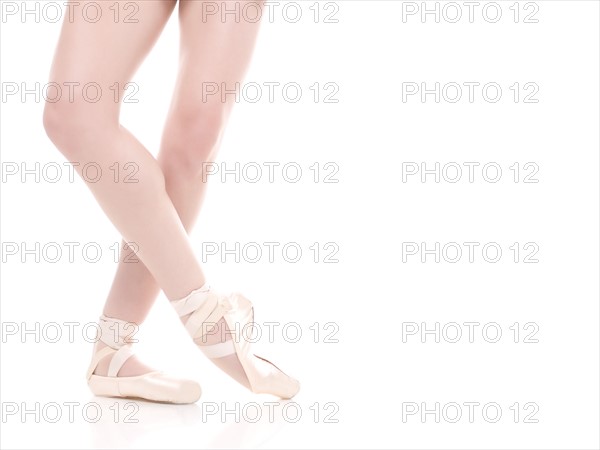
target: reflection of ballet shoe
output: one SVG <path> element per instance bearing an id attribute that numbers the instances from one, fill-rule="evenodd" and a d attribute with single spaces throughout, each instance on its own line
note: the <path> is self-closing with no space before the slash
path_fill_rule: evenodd
<path id="1" fill-rule="evenodd" d="M 100 321 L 101 341 L 107 346 L 94 353 L 87 375 L 88 385 L 93 393 L 98 396 L 136 398 L 157 402 L 184 404 L 197 402 L 201 395 L 201 387 L 196 381 L 173 377 L 158 370 L 141 375 L 121 377 L 117 375 L 127 359 L 133 355 L 131 343 L 127 342 L 127 338 L 131 333 L 125 333 L 124 329 L 134 326 L 122 320 L 101 316 Z M 107 377 L 94 374 L 99 361 L 111 354 Z"/>
<path id="2" fill-rule="evenodd" d="M 179 316 L 183 318 L 189 315 L 188 319 L 183 319 L 185 328 L 206 355 L 212 359 L 222 358 L 231 355 L 236 354 L 248 380 L 252 392 L 273 394 L 283 399 L 288 399 L 293 397 L 299 392 L 300 386 L 299 382 L 286 374 L 271 362 L 266 359 L 251 353 L 250 344 L 243 336 L 252 336 L 252 329 L 254 325 L 254 311 L 252 303 L 240 293 L 233 293 L 225 295 L 212 291 L 208 286 L 193 291 L 186 297 L 171 302 Z M 222 317 L 225 321 L 232 339 L 223 341 L 217 344 L 205 346 L 200 345 Z"/>

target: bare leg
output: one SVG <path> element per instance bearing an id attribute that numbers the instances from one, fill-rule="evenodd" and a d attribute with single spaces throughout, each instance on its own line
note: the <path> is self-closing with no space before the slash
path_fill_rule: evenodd
<path id="1" fill-rule="evenodd" d="M 196 149 L 188 142 L 219 142 L 221 125 L 229 115 L 235 98 L 233 94 L 221 95 L 224 90 L 233 91 L 237 83 L 241 84 L 254 47 L 260 23 L 252 23 L 242 16 L 238 22 L 233 14 L 222 16 L 220 12 L 207 18 L 206 24 L 202 22 L 204 7 L 202 2 L 182 0 L 180 4 L 181 44 L 181 59 L 179 79 L 167 126 L 167 143 L 159 158 L 163 166 L 171 191 L 178 194 L 174 203 L 181 205 L 185 220 L 193 221 L 198 209 L 193 199 L 199 196 L 198 186 L 201 186 L 202 164 L 211 157 L 210 148 Z M 212 336 L 196 342 L 218 367 L 244 386 L 250 388 L 248 380 L 236 354 L 215 358 L 209 348 L 231 339 L 225 320 L 220 319 Z M 204 95 L 210 86 L 220 89 L 217 95 Z M 236 3 L 242 6 L 244 2 L 227 2 L 228 9 L 232 12 Z M 183 323 L 188 319 L 187 315 L 182 317 Z"/>
<path id="2" fill-rule="evenodd" d="M 207 103 L 202 100 L 203 83 L 226 83 L 227 89 L 233 89 L 237 81 L 241 83 L 249 63 L 260 23 L 236 22 L 231 15 L 225 24 L 213 17 L 206 23 L 202 23 L 202 2 L 181 0 L 179 6 L 181 28 L 180 71 L 165 129 L 158 159 L 165 177 L 167 191 L 186 229 L 191 232 L 206 192 L 206 185 L 202 179 L 204 164 L 214 159 L 235 99 L 233 95 L 228 95 L 223 103 L 220 94 L 209 96 Z M 152 275 L 142 263 L 134 264 L 122 262 L 132 251 L 125 251 L 117 270 L 104 310 L 104 314 L 138 323 L 143 321 L 159 293 L 159 287 Z M 142 368 L 134 366 L 136 360 L 131 360 L 122 368 L 124 372 L 131 369 L 130 374 L 142 373 Z"/>
<path id="3" fill-rule="evenodd" d="M 47 103 L 44 113 L 44 124 L 49 137 L 68 160 L 76 164 L 75 168 L 82 177 L 106 214 L 125 239 L 136 244 L 137 254 L 169 299 L 179 298 L 205 283 L 204 275 L 194 254 L 185 229 L 166 190 L 163 172 L 155 159 L 119 122 L 120 102 L 115 102 L 112 88 L 117 82 L 121 92 L 160 34 L 176 4 L 175 0 L 137 2 L 137 23 L 115 22 L 109 9 L 115 2 L 78 2 L 81 9 L 89 3 L 101 5 L 103 18 L 95 23 L 84 20 L 78 14 L 73 21 L 66 15 L 51 72 L 50 81 L 65 86 L 78 83 L 73 100 L 66 95 L 57 103 Z M 122 171 L 127 163 L 137 166 L 136 183 L 126 183 L 121 179 L 115 180 L 110 168 L 117 164 Z M 94 102 L 82 94 L 81 87 L 87 83 L 97 83 L 102 90 L 101 98 Z M 93 183 L 82 170 L 88 163 L 101 168 L 103 176 Z M 120 1 L 118 6 L 123 12 L 125 1 Z"/>

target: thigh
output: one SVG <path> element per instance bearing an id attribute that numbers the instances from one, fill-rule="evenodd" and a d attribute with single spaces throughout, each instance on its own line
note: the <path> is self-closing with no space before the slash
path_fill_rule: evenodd
<path id="1" fill-rule="evenodd" d="M 69 2 L 62 27 L 50 74 L 50 81 L 59 84 L 65 93 L 64 86 L 72 86 L 73 95 L 68 102 L 99 106 L 101 110 L 118 111 L 121 95 L 117 96 L 131 78 L 155 42 L 175 7 L 177 0 L 111 1 L 79 1 Z M 82 86 L 97 83 L 103 91 L 99 100 L 79 102 L 76 100 L 86 96 L 82 91 Z M 89 88 L 87 97 L 95 96 L 95 89 Z M 67 99 L 65 94 L 60 103 Z"/>
<path id="2" fill-rule="evenodd" d="M 220 94 L 206 95 L 216 89 L 221 93 L 223 86 L 228 90 L 234 90 L 237 83 L 242 82 L 250 62 L 260 26 L 260 20 L 254 20 L 253 14 L 244 14 L 244 4 L 251 3 L 262 8 L 265 1 L 250 2 L 244 1 L 233 1 L 221 2 L 190 0 L 180 0 L 179 9 L 180 30 L 181 34 L 180 55 L 181 60 L 173 107 L 182 111 L 195 111 L 200 103 L 210 106 L 215 104 L 231 106 L 235 99 L 235 95 L 227 95 L 224 103 Z M 226 6 L 229 12 L 223 17 L 223 10 Z"/>

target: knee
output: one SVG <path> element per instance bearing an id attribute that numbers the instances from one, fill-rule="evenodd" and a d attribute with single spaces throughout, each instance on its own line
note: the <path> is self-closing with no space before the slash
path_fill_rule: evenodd
<path id="1" fill-rule="evenodd" d="M 171 117 L 164 136 L 162 158 L 167 170 L 173 170 L 182 175 L 199 176 L 206 164 L 214 158 L 227 120 L 228 112 L 223 106 L 200 106 L 177 112 Z"/>
<path id="2" fill-rule="evenodd" d="M 91 148 L 90 144 L 97 140 L 99 136 L 105 136 L 110 130 L 109 120 L 90 107 L 76 102 L 70 103 L 46 103 L 43 113 L 43 125 L 47 135 L 61 153 L 70 160 L 77 159 L 84 157 L 83 153 Z"/>
<path id="3" fill-rule="evenodd" d="M 51 141 L 61 150 L 68 142 L 70 137 L 75 134 L 76 129 L 82 128 L 79 124 L 82 115 L 78 113 L 77 108 L 72 104 L 68 105 L 59 103 L 46 103 L 43 113 L 43 125 L 47 135 Z"/>

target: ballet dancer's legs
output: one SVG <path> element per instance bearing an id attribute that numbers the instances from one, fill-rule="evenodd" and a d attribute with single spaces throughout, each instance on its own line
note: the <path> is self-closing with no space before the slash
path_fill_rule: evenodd
<path id="1" fill-rule="evenodd" d="M 142 264 L 120 267 L 104 313 L 116 319 L 137 322 L 143 320 L 160 286 L 171 301 L 197 343 L 214 363 L 235 379 L 255 392 L 268 392 L 288 399 L 297 393 L 300 384 L 265 359 L 252 355 L 248 343 L 232 336 L 237 324 L 248 325 L 253 322 L 253 310 L 250 302 L 241 296 L 224 296 L 212 291 L 196 289 L 205 284 L 204 276 L 191 248 L 186 232 L 193 225 L 203 195 L 202 180 L 203 163 L 213 157 L 234 100 L 214 96 L 207 100 L 204 94 L 209 85 L 229 89 L 242 79 L 254 45 L 258 24 L 247 20 L 222 20 L 220 14 L 206 22 L 204 1 L 180 0 L 181 37 L 180 72 L 158 163 L 129 132 L 119 124 L 119 103 L 107 94 L 94 104 L 81 97 L 73 101 L 48 104 L 44 116 L 45 128 L 53 142 L 76 167 L 107 215 L 126 240 L 135 243 L 135 252 L 149 273 L 143 273 Z M 99 26 L 85 21 L 65 21 L 52 70 L 51 81 L 62 85 L 94 82 L 108 90 L 117 85 L 121 92 L 160 33 L 174 6 L 174 1 L 138 2 L 139 18 L 135 24 L 108 21 Z M 94 387 L 107 395 L 122 394 L 120 385 L 108 379 L 117 375 L 127 377 L 150 370 L 140 364 L 131 363 L 129 370 L 121 363 L 135 361 L 126 352 L 112 355 L 119 363 L 103 378 L 108 360 L 95 366 Z M 106 171 L 113 168 L 138 167 L 137 183 L 127 183 L 108 177 L 90 183 L 81 171 L 90 162 Z M 199 391 L 189 385 L 180 401 L 193 401 Z M 128 292 L 142 292 L 145 299 L 138 301 L 122 296 Z M 150 383 L 150 390 L 161 389 L 165 383 Z M 210 319 L 216 320 L 217 327 L 207 332 Z M 119 351 L 128 349 L 121 338 Z M 136 393 L 149 391 L 133 386 Z M 126 287 L 128 278 L 135 285 Z M 127 278 L 128 270 L 137 269 Z M 97 348 L 99 359 L 103 353 Z M 142 283 L 143 289 L 135 290 Z"/>
<path id="2" fill-rule="evenodd" d="M 102 6 L 104 19 L 94 24 L 77 16 L 71 21 L 66 16 L 51 71 L 50 80 L 60 85 L 97 83 L 102 90 L 102 97 L 95 103 L 76 89 L 73 100 L 64 95 L 58 102 L 45 104 L 44 124 L 49 137 L 68 160 L 76 164 L 75 168 L 85 181 L 101 207 L 126 241 L 135 243 L 137 256 L 142 260 L 168 298 L 177 298 L 204 283 L 204 276 L 190 244 L 186 231 L 166 190 L 164 175 L 158 163 L 136 138 L 119 124 L 120 102 L 114 102 L 115 85 L 122 91 L 158 37 L 175 5 L 175 1 L 138 1 L 137 23 L 114 22 L 110 9 L 112 2 L 78 2 L 82 8 L 89 3 Z M 81 170 L 88 163 L 102 169 L 102 176 L 94 182 Z M 138 169 L 134 176 L 137 182 L 126 182 L 123 176 L 130 166 Z"/>
<path id="3" fill-rule="evenodd" d="M 241 83 L 250 61 L 260 24 L 241 19 L 237 24 L 234 16 L 230 15 L 223 22 L 219 11 L 207 16 L 214 4 L 204 7 L 200 1 L 179 0 L 180 37 L 180 61 L 178 77 L 161 144 L 158 160 L 165 178 L 167 191 L 186 230 L 191 231 L 201 207 L 206 191 L 206 185 L 203 181 L 203 170 L 208 162 L 213 161 L 235 99 L 231 93 L 223 99 L 221 95 L 222 88 L 233 89 L 237 83 Z M 159 286 L 143 263 L 126 263 L 134 256 L 132 250 L 127 249 L 123 253 L 104 310 L 105 315 L 139 323 L 145 319 L 159 292 Z M 123 368 L 123 373 L 134 375 L 150 370 L 132 359 Z M 214 89 L 217 84 L 219 92 L 203 98 L 203 94 Z"/>
<path id="4" fill-rule="evenodd" d="M 74 96 L 64 95 L 58 102 L 45 104 L 44 125 L 50 138 L 83 178 L 101 207 L 124 238 L 135 243 L 136 255 L 149 270 L 168 298 L 178 298 L 205 283 L 204 275 L 195 257 L 185 229 L 167 192 L 164 175 L 157 161 L 119 122 L 120 101 L 123 97 L 124 89 L 162 31 L 176 4 L 175 0 L 134 2 L 137 9 L 133 22 L 126 20 L 127 1 L 118 2 L 119 20 L 115 21 L 115 2 L 78 2 L 73 5 L 80 10 L 71 17 L 66 15 L 51 70 L 50 81 L 63 86 L 74 86 Z M 81 172 L 87 163 L 102 169 L 102 176 L 95 182 Z M 128 366 L 135 372 L 148 371 L 133 358 L 127 361 L 120 375 L 135 375 L 126 371 Z M 97 83 L 103 93 L 98 101 L 89 99 L 97 94 L 93 90 L 83 93 L 81 87 L 89 83 Z M 95 11 L 99 4 L 102 9 L 100 21 L 90 21 L 81 11 Z M 111 317 L 135 322 L 138 318 L 124 307 L 123 313 Z M 130 167 L 136 169 L 134 176 L 135 182 L 126 182 L 122 174 L 131 173 Z M 86 10 L 88 3 L 94 5 Z"/>

